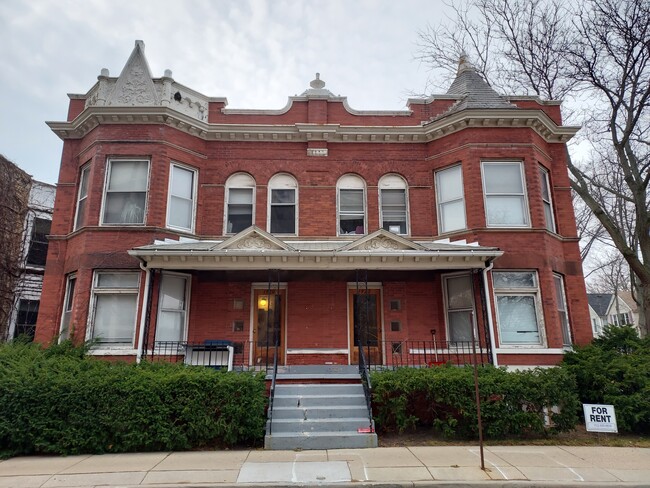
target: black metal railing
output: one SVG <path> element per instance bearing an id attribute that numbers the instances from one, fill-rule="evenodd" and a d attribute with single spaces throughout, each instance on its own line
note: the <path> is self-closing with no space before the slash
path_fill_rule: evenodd
<path id="1" fill-rule="evenodd" d="M 270 346 L 269 349 L 257 347 L 254 341 L 236 342 L 213 340 L 199 342 L 161 341 L 153 342 L 153 347 L 145 352 L 148 359 L 155 362 L 175 362 L 226 369 L 230 366 L 234 371 L 263 371 L 270 375 L 277 370 L 281 346 Z M 412 367 L 416 368 L 440 366 L 449 364 L 458 366 L 474 364 L 472 341 L 408 340 L 381 341 L 373 340 L 362 346 L 358 340 L 355 345 L 359 353 L 359 371 L 363 374 L 362 367 L 369 371 L 402 367 Z M 478 365 L 491 364 L 491 355 L 488 346 L 481 341 L 476 341 L 476 361 Z"/>
<path id="2" fill-rule="evenodd" d="M 370 369 L 394 369 L 400 367 L 432 367 L 450 364 L 460 366 L 474 364 L 473 341 L 408 340 L 401 341 L 379 341 L 377 344 L 378 352 L 369 356 L 379 358 L 375 363 L 368 364 Z M 487 346 L 479 341 L 476 341 L 476 363 L 482 365 L 491 363 L 491 357 Z"/>
<path id="3" fill-rule="evenodd" d="M 359 371 L 364 391 L 368 411 L 369 427 L 369 432 L 374 432 L 372 408 L 372 386 L 369 372 L 369 368 L 364 350 L 360 342 L 357 342 L 359 365 Z"/>
<path id="4" fill-rule="evenodd" d="M 146 357 L 154 362 L 177 362 L 189 365 L 207 366 L 216 368 L 225 369 L 230 365 L 231 369 L 235 371 L 268 371 L 272 366 L 272 357 L 261 358 L 257 361 L 253 361 L 254 342 L 250 341 L 237 342 L 218 340 L 208 340 L 200 342 L 174 341 L 157 341 L 153 343 L 153 347 L 146 352 Z"/>
<path id="5" fill-rule="evenodd" d="M 272 374 L 270 391 L 269 396 L 268 421 L 269 424 L 268 433 L 270 436 L 272 433 L 273 409 L 274 396 L 275 392 L 276 381 L 278 369 L 278 344 L 276 343 L 274 350 L 274 358 Z"/>

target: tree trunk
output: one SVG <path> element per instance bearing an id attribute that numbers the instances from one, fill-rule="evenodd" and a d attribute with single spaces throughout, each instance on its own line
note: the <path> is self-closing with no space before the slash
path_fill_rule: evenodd
<path id="1" fill-rule="evenodd" d="M 641 337 L 646 337 L 650 330 L 650 283 L 641 283 L 637 285 L 637 295 L 639 303 L 639 331 Z"/>

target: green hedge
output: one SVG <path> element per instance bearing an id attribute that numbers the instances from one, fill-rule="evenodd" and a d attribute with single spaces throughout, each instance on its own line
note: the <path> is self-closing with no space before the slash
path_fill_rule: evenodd
<path id="1" fill-rule="evenodd" d="M 582 403 L 597 404 L 614 404 L 619 431 L 644 434 L 650 433 L 650 337 L 640 339 L 632 326 L 609 326 L 604 331 L 602 336 L 589 345 L 566 355 L 561 366 L 576 377 L 579 397 Z"/>
<path id="2" fill-rule="evenodd" d="M 418 425 L 433 426 L 447 437 L 466 438 L 476 438 L 478 434 L 473 368 L 447 366 L 433 368 L 411 369 L 405 368 L 371 374 L 373 390 L 373 411 L 378 429 L 384 431 L 401 430 Z M 479 370 L 479 383 L 483 429 L 486 438 L 502 438 L 516 436 L 541 435 L 573 429 L 578 421 L 577 413 L 578 403 L 574 377 L 560 368 L 540 369 L 521 372 L 508 372 L 503 369 L 482 366 Z"/>
<path id="3" fill-rule="evenodd" d="M 64 344 L 41 350 L 37 345 L 15 344 L 0 345 L 0 456 L 37 453 L 66 454 L 171 450 L 182 450 L 214 445 L 229 445 L 259 442 L 264 433 L 266 398 L 264 376 L 242 373 L 227 373 L 204 368 L 165 364 L 147 364 L 137 365 L 96 360 L 85 356 L 83 351 Z"/>

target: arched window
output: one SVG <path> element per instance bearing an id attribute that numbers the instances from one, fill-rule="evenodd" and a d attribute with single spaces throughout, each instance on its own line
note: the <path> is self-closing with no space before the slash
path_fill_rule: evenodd
<path id="1" fill-rule="evenodd" d="M 285 174 L 276 174 L 270 180 L 268 186 L 268 197 L 267 228 L 270 233 L 277 234 L 297 234 L 298 200 L 298 185 L 296 180 L 291 175 Z"/>
<path id="2" fill-rule="evenodd" d="M 226 183 L 225 228 L 225 233 L 237 233 L 251 226 L 254 221 L 255 181 L 250 175 L 243 173 L 237 173 L 228 178 Z"/>
<path id="3" fill-rule="evenodd" d="M 355 175 L 343 175 L 337 183 L 337 199 L 338 235 L 359 234 L 366 234 L 366 205 L 365 184 L 364 180 Z"/>
<path id="4" fill-rule="evenodd" d="M 379 186 L 380 219 L 382 228 L 396 234 L 408 235 L 408 210 L 407 185 L 405 180 L 401 177 L 397 175 L 385 175 L 379 180 Z"/>

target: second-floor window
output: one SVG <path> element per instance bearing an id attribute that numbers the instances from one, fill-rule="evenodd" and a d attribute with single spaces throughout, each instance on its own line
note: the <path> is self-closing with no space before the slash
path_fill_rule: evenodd
<path id="1" fill-rule="evenodd" d="M 396 175 L 386 175 L 380 179 L 379 184 L 380 211 L 381 227 L 396 234 L 408 234 L 408 220 L 407 193 L 406 182 L 400 177 Z"/>
<path id="2" fill-rule="evenodd" d="M 270 233 L 277 234 L 297 234 L 297 182 L 292 176 L 285 174 L 281 174 L 273 176 L 269 182 L 269 194 L 268 227 Z"/>
<path id="3" fill-rule="evenodd" d="M 88 164 L 81 169 L 77 199 L 77 204 L 74 227 L 74 230 L 76 230 L 85 224 L 86 210 L 87 205 L 88 189 L 90 169 L 90 165 Z"/>
<path id="4" fill-rule="evenodd" d="M 550 183 L 548 171 L 544 168 L 540 166 L 540 178 L 542 198 L 544 208 L 546 229 L 552 232 L 556 232 L 556 227 L 553 212 L 552 199 L 551 201 Z"/>
<path id="5" fill-rule="evenodd" d="M 525 227 L 529 225 L 528 211 L 523 174 L 523 167 L 521 162 L 482 162 L 486 217 L 487 227 Z"/>
<path id="6" fill-rule="evenodd" d="M 225 233 L 237 233 L 251 226 L 254 221 L 255 183 L 254 179 L 248 174 L 240 173 L 231 176 L 226 183 L 226 202 Z"/>
<path id="7" fill-rule="evenodd" d="M 167 223 L 169 227 L 193 232 L 194 228 L 194 216 L 196 185 L 196 171 L 180 165 L 172 163 L 170 173 L 169 192 L 167 212 Z"/>
<path id="8" fill-rule="evenodd" d="M 439 233 L 449 232 L 466 228 L 466 221 L 464 197 L 462 174 L 462 169 L 459 164 L 450 168 L 444 169 L 436 172 L 436 185 L 438 210 Z"/>
<path id="9" fill-rule="evenodd" d="M 366 234 L 365 200 L 365 183 L 360 177 L 353 175 L 345 175 L 338 180 L 337 187 L 338 193 L 337 197 L 338 223 L 338 235 L 361 234 Z"/>
<path id="10" fill-rule="evenodd" d="M 144 224 L 145 220 L 148 184 L 149 160 L 109 160 L 104 198 L 102 224 Z"/>
<path id="11" fill-rule="evenodd" d="M 50 232 L 51 228 L 51 220 L 38 218 L 34 218 L 32 226 L 31 240 L 30 240 L 27 258 L 27 264 L 35 266 L 45 266 L 46 262 L 48 247 L 48 243 L 47 236 Z"/>

